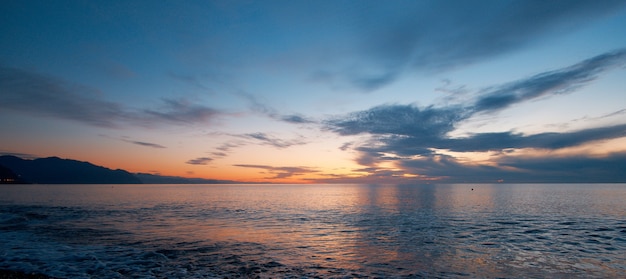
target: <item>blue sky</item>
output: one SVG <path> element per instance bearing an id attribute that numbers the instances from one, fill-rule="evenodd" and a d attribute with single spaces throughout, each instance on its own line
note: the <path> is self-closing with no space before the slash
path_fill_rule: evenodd
<path id="1" fill-rule="evenodd" d="M 245 181 L 284 182 L 493 182 L 626 181 L 626 27 L 626 1 L 338 1 L 4 1 L 0 13 L 0 143 L 0 153 L 34 157 L 58 156 L 136 172 Z"/>

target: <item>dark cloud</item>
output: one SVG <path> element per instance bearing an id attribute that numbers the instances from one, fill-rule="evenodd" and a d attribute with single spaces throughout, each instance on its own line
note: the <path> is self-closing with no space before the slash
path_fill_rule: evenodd
<path id="1" fill-rule="evenodd" d="M 569 92 L 595 79 L 598 74 L 617 65 L 623 64 L 626 57 L 626 50 L 621 50 L 603 54 L 581 62 L 572 66 L 557 70 L 543 73 L 532 77 L 490 89 L 477 100 L 474 107 L 474 111 L 490 111 L 503 109 L 513 104 L 527 100 L 547 95 Z"/>
<path id="2" fill-rule="evenodd" d="M 418 173 L 433 177 L 437 177 L 443 182 L 475 182 L 494 183 L 501 180 L 511 183 L 537 183 L 541 182 L 546 183 L 552 182 L 557 183 L 571 183 L 626 182 L 626 174 L 623 170 L 623 166 L 626 165 L 626 153 L 616 153 L 598 157 L 577 155 L 561 156 L 521 157 L 505 156 L 501 158 L 496 166 L 488 165 L 470 165 L 461 163 L 451 156 L 443 155 L 436 155 L 413 159 L 403 160 L 401 165 L 406 171 Z"/>
<path id="3" fill-rule="evenodd" d="M 557 149 L 576 146 L 593 141 L 604 140 L 626 137 L 626 124 L 612 126 L 593 128 L 571 132 L 558 133 L 554 132 L 548 133 L 542 133 L 531 135 L 514 134 L 509 132 L 499 133 L 483 133 L 475 134 L 467 138 L 451 139 L 444 140 L 437 148 L 446 149 L 463 152 L 468 151 L 479 151 L 500 150 L 512 148 L 526 148 Z"/>
<path id="4" fill-rule="evenodd" d="M 274 108 L 260 101 L 253 95 L 246 92 L 239 92 L 236 94 L 246 99 L 250 104 L 250 108 L 252 112 L 264 115 L 275 120 L 289 123 L 294 124 L 312 124 L 317 122 L 304 116 L 299 114 L 286 114 L 288 115 L 281 114 Z"/>
<path id="5" fill-rule="evenodd" d="M 162 149 L 167 147 L 158 144 L 145 142 L 137 141 L 127 140 L 123 140 L 123 141 L 134 144 L 147 147 L 157 148 Z"/>
<path id="6" fill-rule="evenodd" d="M 367 110 L 355 112 L 347 115 L 328 120 L 323 123 L 327 129 L 342 135 L 370 134 L 375 135 L 395 135 L 394 141 L 400 136 L 410 137 L 411 141 L 417 141 L 427 144 L 437 142 L 444 137 L 446 133 L 454 130 L 457 123 L 477 113 L 484 113 L 496 111 L 518 103 L 541 97 L 569 92 L 593 80 L 601 73 L 623 63 L 626 59 L 626 50 L 623 49 L 599 55 L 571 66 L 556 70 L 542 73 L 531 77 L 486 89 L 474 100 L 464 105 L 454 105 L 446 107 L 436 107 L 432 106 L 421 108 L 411 105 L 382 105 Z"/>
<path id="7" fill-rule="evenodd" d="M 178 100 L 164 99 L 164 105 L 158 110 L 144 110 L 144 112 L 158 119 L 178 123 L 188 123 L 205 122 L 210 120 L 220 114 L 219 110 L 200 105 L 194 104 L 186 100 Z"/>
<path id="8" fill-rule="evenodd" d="M 246 145 L 242 142 L 227 142 L 215 148 L 223 153 L 225 152 L 229 152 L 234 148 L 240 147 L 244 145 Z"/>
<path id="9" fill-rule="evenodd" d="M 249 168 L 263 169 L 273 176 L 269 177 L 266 177 L 266 179 L 277 179 L 288 178 L 294 176 L 320 172 L 311 168 L 301 167 L 277 167 L 265 165 L 256 165 L 242 164 L 238 164 L 233 166 Z"/>
<path id="10" fill-rule="evenodd" d="M 586 129 L 577 131 L 557 133 L 551 132 L 528 135 L 518 134 L 510 132 L 490 133 L 478 133 L 462 138 L 451 138 L 445 137 L 435 138 L 402 137 L 394 136 L 373 138 L 370 142 L 356 148 L 362 154 L 357 161 L 361 163 L 368 161 L 373 163 L 385 158 L 383 154 L 390 153 L 402 157 L 418 155 L 424 156 L 433 154 L 433 149 L 443 149 L 458 152 L 471 152 L 500 151 L 519 148 L 531 148 L 551 150 L 577 146 L 591 142 L 626 137 L 626 124 Z"/>
<path id="11" fill-rule="evenodd" d="M 497 166 L 483 165 L 472 165 L 462 164 L 452 157 L 444 155 L 438 155 L 402 161 L 402 166 L 408 171 L 422 174 L 433 177 L 437 177 L 443 182 L 473 182 L 494 183 L 500 181 L 512 183 L 526 183 L 530 182 L 545 183 L 549 182 L 560 183 L 604 183 L 626 182 L 626 173 L 622 170 L 626 163 L 626 153 L 616 153 L 598 157 L 578 155 L 564 156 L 519 157 L 505 156 L 499 161 Z"/>
<path id="12" fill-rule="evenodd" d="M 426 176 L 438 178 L 441 182 L 489 182 L 494 183 L 506 177 L 508 182 L 514 177 L 523 176 L 520 172 L 508 170 L 489 165 L 473 165 L 463 164 L 459 162 L 452 156 L 439 154 L 432 155 L 419 157 L 420 158 L 406 159 L 400 161 L 400 167 L 410 173 L 415 173 Z"/>
<path id="13" fill-rule="evenodd" d="M 290 115 L 284 115 L 279 117 L 280 119 L 281 120 L 288 123 L 297 124 L 307 124 L 314 123 L 316 122 L 312 120 L 305 117 L 305 116 L 294 114 Z"/>
<path id="14" fill-rule="evenodd" d="M 49 116 L 67 119 L 101 127 L 116 127 L 119 123 L 134 118 L 122 105 L 100 99 L 98 90 L 74 84 L 52 77 L 19 69 L 0 67 L 0 105 L 0 110 L 9 110 L 49 117 Z"/>
<path id="15" fill-rule="evenodd" d="M 177 124 L 205 123 L 222 114 L 218 110 L 189 102 L 183 99 L 177 100 L 164 99 L 162 106 L 157 109 L 133 110 L 122 104 L 103 100 L 99 91 L 95 89 L 68 82 L 57 78 L 19 69 L 0 67 L 0 110 L 9 110 L 36 115 L 71 120 L 99 127 L 118 128 L 124 125 L 152 126 L 164 123 Z"/>
<path id="16" fill-rule="evenodd" d="M 212 152 L 211 154 L 216 157 L 226 157 L 228 154 L 224 152 Z"/>
<path id="17" fill-rule="evenodd" d="M 324 121 L 325 129 L 344 135 L 368 134 L 374 136 L 366 144 L 356 149 L 368 154 L 362 158 L 367 161 L 366 157 L 377 157 L 384 152 L 397 154 L 402 156 L 413 155 L 425 155 L 430 153 L 432 148 L 460 151 L 480 151 L 528 147 L 554 149 L 577 145 L 596 140 L 617 138 L 624 136 L 624 126 L 604 127 L 569 133 L 545 133 L 527 136 L 508 132 L 475 134 L 469 137 L 453 139 L 446 135 L 455 129 L 455 125 L 477 113 L 484 113 L 505 108 L 517 103 L 543 96 L 563 93 L 592 80 L 603 71 L 624 62 L 626 51 L 622 50 L 600 55 L 566 68 L 544 73 L 510 83 L 485 90 L 474 102 L 470 101 L 465 106 L 455 105 L 444 107 L 433 107 L 419 108 L 412 105 L 384 105 Z"/>
<path id="18" fill-rule="evenodd" d="M 247 143 L 241 140 L 231 140 L 220 145 L 215 148 L 216 151 L 214 151 L 210 153 L 213 157 L 214 158 L 223 158 L 228 156 L 233 150 L 233 149 L 241 147 L 247 145 Z"/>
<path id="19" fill-rule="evenodd" d="M 302 145 L 307 143 L 300 139 L 290 140 L 284 140 L 273 137 L 268 135 L 264 133 L 251 133 L 242 135 L 242 137 L 258 140 L 259 141 L 266 145 L 269 145 L 278 148 L 285 148 L 296 145 Z"/>
<path id="20" fill-rule="evenodd" d="M 187 161 L 186 164 L 197 165 L 206 165 L 211 161 L 214 159 L 207 157 L 200 157 L 198 158 L 192 159 Z"/>
<path id="21" fill-rule="evenodd" d="M 328 120 L 324 123 L 328 129 L 342 135 L 355 135 L 365 133 L 377 135 L 383 135 L 387 134 L 420 137 L 439 137 L 452 130 L 457 122 L 468 117 L 463 108 L 440 108 L 428 107 L 423 109 L 410 105 L 382 105 L 371 109 L 352 113 L 346 116 Z"/>
<path id="22" fill-rule="evenodd" d="M 349 149 L 354 143 L 350 142 L 347 142 L 343 144 L 338 148 L 342 151 L 345 151 Z"/>
<path id="23" fill-rule="evenodd" d="M 574 30 L 624 7 L 625 2 L 619 0 L 598 2 L 581 0 L 537 1 L 514 0 L 510 1 L 456 1 L 422 1 L 402 2 L 403 6 L 399 7 L 392 4 L 385 7 L 376 6 L 360 9 L 362 19 L 359 25 L 362 31 L 362 47 L 358 49 L 359 56 L 355 66 L 339 74 L 345 78 L 356 87 L 366 91 L 374 90 L 389 84 L 406 72 L 415 71 L 431 72 L 444 70 L 487 59 L 520 49 L 530 44 Z M 391 11 L 394 17 L 388 17 Z"/>
<path id="24" fill-rule="evenodd" d="M 478 96 L 462 105 L 453 105 L 445 107 L 437 107 L 431 106 L 422 108 L 412 105 L 384 105 L 323 121 L 324 129 L 343 135 L 369 135 L 368 139 L 359 144 L 341 146 L 345 149 L 351 147 L 359 153 L 355 159 L 358 164 L 372 168 L 369 172 L 370 176 L 389 169 L 380 168 L 380 163 L 393 161 L 407 172 L 430 178 L 438 177 L 454 181 L 475 181 L 481 179 L 496 177 L 505 177 L 522 181 L 526 177 L 521 163 L 508 160 L 508 167 L 495 165 L 467 165 L 461 163 L 451 156 L 439 154 L 440 150 L 447 150 L 459 152 L 474 152 L 495 151 L 505 155 L 507 150 L 530 148 L 544 150 L 548 153 L 552 150 L 578 146 L 591 142 L 621 138 L 626 137 L 626 124 L 592 128 L 567 132 L 548 132 L 528 135 L 510 132 L 488 133 L 476 133 L 460 138 L 450 138 L 449 133 L 455 130 L 457 124 L 478 113 L 491 113 L 531 99 L 570 92 L 592 81 L 601 73 L 623 63 L 626 57 L 626 49 L 600 55 L 568 67 L 540 74 L 506 84 L 482 90 Z M 601 159 L 580 157 L 580 160 L 592 165 L 600 163 Z M 545 174 L 544 178 L 548 179 L 557 178 L 556 174 Z M 621 110 L 604 117 L 608 117 L 621 114 Z M 520 168 L 512 170 L 514 163 Z M 541 179 L 539 175 L 532 179 Z M 615 175 L 607 177 L 620 177 Z"/>
<path id="25" fill-rule="evenodd" d="M 626 153 L 614 153 L 606 156 L 597 156 L 599 157 L 577 155 L 572 156 L 532 157 L 505 157 L 498 162 L 502 166 L 515 168 L 538 181 L 569 182 L 626 182 L 626 173 L 625 169 L 626 163 Z"/>

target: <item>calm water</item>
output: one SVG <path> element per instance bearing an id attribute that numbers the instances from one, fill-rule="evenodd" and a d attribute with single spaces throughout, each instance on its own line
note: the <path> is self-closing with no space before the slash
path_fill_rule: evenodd
<path id="1" fill-rule="evenodd" d="M 626 275 L 626 184 L 507 184 L 488 185 L 123 185 L 0 185 L 0 268 L 42 273 L 61 278 L 420 278 L 496 278 L 538 277 L 543 278 L 617 278 Z"/>

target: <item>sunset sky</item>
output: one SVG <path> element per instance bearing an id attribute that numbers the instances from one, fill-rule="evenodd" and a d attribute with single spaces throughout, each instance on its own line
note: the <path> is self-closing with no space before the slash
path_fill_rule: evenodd
<path id="1" fill-rule="evenodd" d="M 499 1 L 78 1 L 19 1 L 1 1 L 0 19 L 0 153 L 29 158 L 57 156 L 135 172 L 250 182 L 300 183 L 505 182 L 589 182 L 626 181 L 626 1 Z"/>

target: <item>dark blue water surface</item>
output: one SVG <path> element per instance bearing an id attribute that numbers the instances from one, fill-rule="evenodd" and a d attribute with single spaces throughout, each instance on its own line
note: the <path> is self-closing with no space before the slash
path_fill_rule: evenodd
<path id="1" fill-rule="evenodd" d="M 626 184 L 459 184 L 453 185 L 0 185 L 0 268 L 41 273 L 61 278 L 400 278 L 521 278 L 617 278 L 626 275 Z"/>

